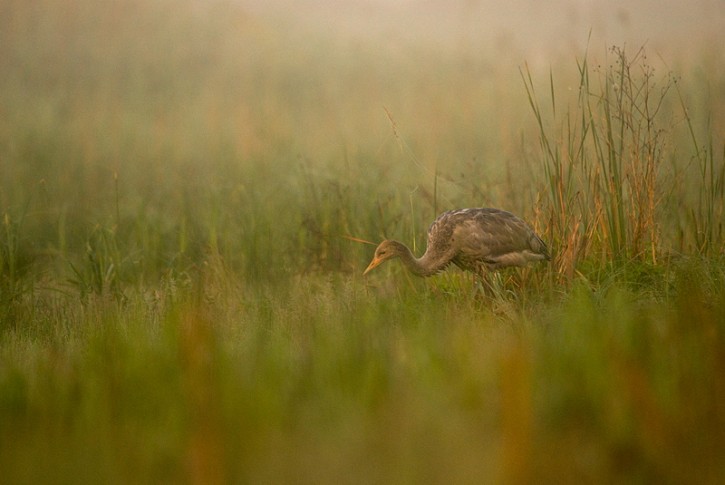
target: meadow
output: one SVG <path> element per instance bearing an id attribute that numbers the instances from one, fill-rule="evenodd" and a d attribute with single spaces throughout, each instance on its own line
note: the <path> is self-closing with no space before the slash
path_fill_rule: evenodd
<path id="1" fill-rule="evenodd" d="M 652 51 L 646 46 L 597 44 L 531 62 L 499 52 L 509 43 L 483 47 L 468 37 L 445 42 L 393 35 L 384 23 L 363 35 L 353 24 L 345 34 L 316 17 L 301 19 L 283 9 L 261 13 L 233 2 L 0 0 L 0 483 L 725 483 L 725 99 L 725 58 L 717 43 L 699 45 L 698 51 Z M 500 271 L 484 286 L 455 268 L 427 279 L 417 279 L 392 262 L 362 277 L 375 247 L 362 242 L 396 237 L 422 254 L 428 224 L 442 210 L 480 206 L 503 207 L 525 218 L 550 246 L 551 263 Z"/>

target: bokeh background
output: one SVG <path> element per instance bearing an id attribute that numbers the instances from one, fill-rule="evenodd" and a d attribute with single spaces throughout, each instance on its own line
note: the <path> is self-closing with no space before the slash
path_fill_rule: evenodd
<path id="1" fill-rule="evenodd" d="M 725 3 L 721 0 L 442 1 L 0 0 L 0 482 L 389 483 L 722 483 L 725 479 L 725 227 L 725 49 Z M 360 242 L 395 237 L 422 254 L 427 224 L 442 210 L 472 206 L 499 206 L 524 217 L 551 246 L 552 264 L 499 273 L 485 286 L 453 269 L 427 280 L 413 280 L 394 262 L 362 278 L 374 247 Z"/>

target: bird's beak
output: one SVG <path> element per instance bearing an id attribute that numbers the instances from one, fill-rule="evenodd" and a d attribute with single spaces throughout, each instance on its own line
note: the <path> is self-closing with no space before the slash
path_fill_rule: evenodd
<path id="1" fill-rule="evenodd" d="M 363 277 L 365 275 L 384 261 L 382 258 L 380 258 L 374 257 L 373 259 L 363 273 Z"/>

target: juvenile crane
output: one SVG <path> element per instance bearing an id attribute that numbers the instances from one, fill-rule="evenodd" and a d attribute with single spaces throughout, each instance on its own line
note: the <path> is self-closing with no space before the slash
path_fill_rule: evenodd
<path id="1" fill-rule="evenodd" d="M 438 273 L 452 263 L 464 270 L 470 271 L 482 276 L 484 272 L 511 266 L 525 266 L 526 263 L 550 259 L 546 245 L 527 223 L 509 212 L 493 208 L 469 208 L 444 212 L 434 220 L 428 231 L 428 238 L 426 250 L 422 257 L 416 258 L 408 247 L 402 243 L 394 240 L 385 240 L 377 247 L 373 258 L 363 274 L 365 275 L 385 261 L 395 258 L 400 258 L 405 266 L 413 273 L 419 276 L 428 276 Z"/>

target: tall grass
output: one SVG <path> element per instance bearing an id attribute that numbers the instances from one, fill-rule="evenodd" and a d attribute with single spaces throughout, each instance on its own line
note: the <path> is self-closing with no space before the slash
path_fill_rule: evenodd
<path id="1" fill-rule="evenodd" d="M 711 147 L 703 149 L 697 141 L 689 114 L 683 104 L 680 112 L 671 112 L 672 97 L 679 89 L 676 76 L 670 72 L 659 78 L 655 78 L 655 68 L 649 64 L 644 47 L 631 55 L 623 48 L 614 47 L 610 53 L 613 58 L 605 67 L 592 68 L 586 55 L 578 63 L 579 76 L 578 97 L 575 107 L 563 114 L 563 120 L 558 119 L 553 73 L 550 78 L 551 123 L 535 92 L 535 84 L 528 69 L 522 71 L 529 102 L 538 125 L 544 172 L 547 182 L 546 197 L 552 238 L 559 247 L 557 264 L 559 273 L 571 278 L 579 260 L 595 257 L 603 261 L 640 261 L 656 264 L 659 258 L 683 247 L 683 239 L 689 247 L 702 254 L 717 254 L 720 249 L 711 247 L 714 236 L 710 231 L 719 231 L 717 223 L 712 224 L 722 213 L 724 201 L 722 187 L 725 164 L 722 157 L 718 161 Z M 673 141 L 682 137 L 672 119 L 681 119 L 692 142 L 688 155 L 674 155 Z M 672 201 L 688 201 L 692 189 L 699 195 L 691 214 L 684 214 Z M 692 164 L 697 167 L 699 177 L 694 178 L 695 189 L 681 179 L 691 179 Z M 691 224 L 681 227 L 681 220 L 689 220 Z"/>
<path id="2" fill-rule="evenodd" d="M 549 76 L 523 68 L 524 86 L 493 57 L 467 46 L 391 45 L 387 37 L 350 37 L 247 10 L 234 3 L 167 2 L 15 1 L 0 1 L 0 357 L 0 482 L 193 482 L 488 482 L 505 483 L 722 482 L 725 435 L 725 264 L 723 260 L 723 161 L 719 146 L 723 115 L 689 72 L 658 74 L 661 63 L 647 59 L 645 50 L 611 49 L 601 64 L 592 50 L 577 62 L 553 63 Z M 507 207 L 531 222 L 552 247 L 553 265 L 502 272 L 491 280 L 492 294 L 482 295 L 474 281 L 453 270 L 426 280 L 412 278 L 394 263 L 365 279 L 361 274 L 373 249 L 356 241 L 395 237 L 422 251 L 428 222 L 440 211 L 463 206 Z M 690 108 L 712 105 L 708 114 Z"/>

